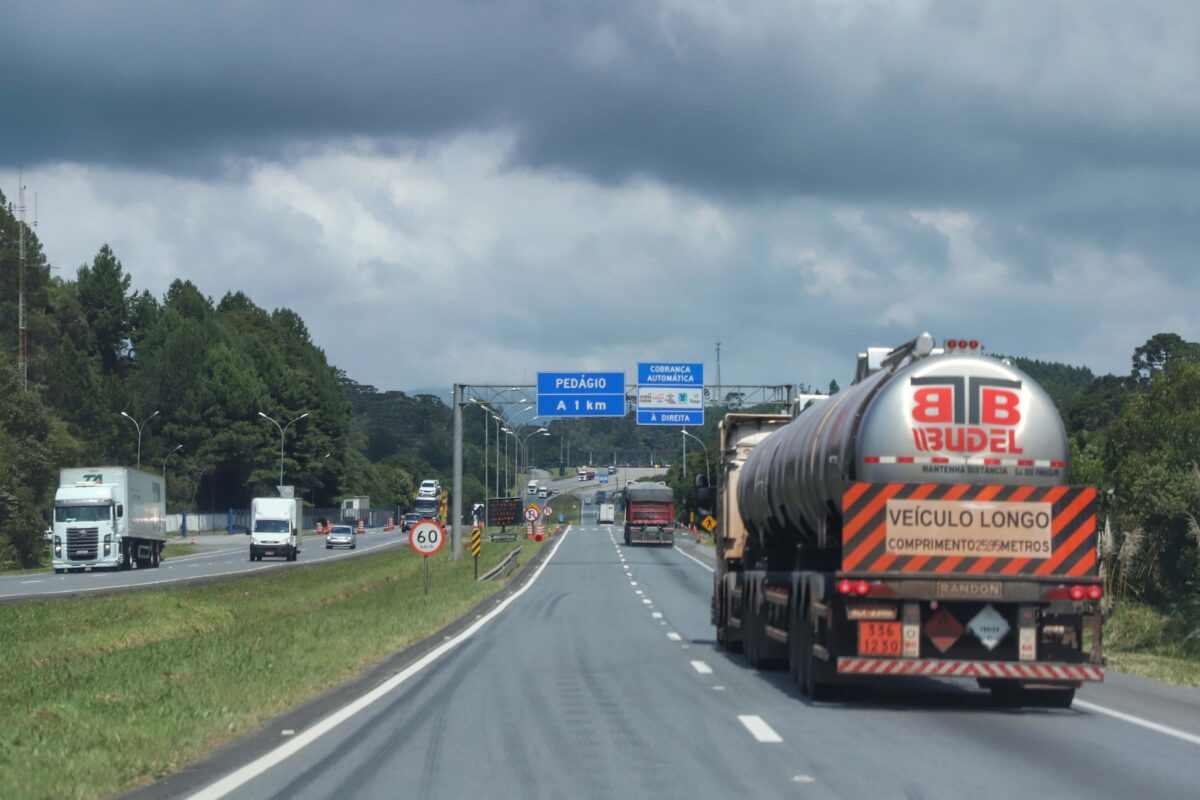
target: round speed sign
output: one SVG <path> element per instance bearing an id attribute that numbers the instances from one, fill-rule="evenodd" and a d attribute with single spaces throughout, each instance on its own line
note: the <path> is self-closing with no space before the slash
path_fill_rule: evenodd
<path id="1" fill-rule="evenodd" d="M 411 528 L 409 534 L 409 542 L 412 549 L 422 556 L 432 556 L 439 552 L 445 544 L 446 536 L 443 526 L 432 520 L 422 520 Z"/>

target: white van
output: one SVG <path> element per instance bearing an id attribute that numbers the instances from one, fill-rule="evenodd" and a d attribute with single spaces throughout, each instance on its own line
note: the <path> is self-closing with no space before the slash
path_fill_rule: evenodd
<path id="1" fill-rule="evenodd" d="M 538 482 L 535 478 L 534 480 L 530 480 L 527 484 L 527 495 L 534 495 L 537 493 L 539 486 Z"/>

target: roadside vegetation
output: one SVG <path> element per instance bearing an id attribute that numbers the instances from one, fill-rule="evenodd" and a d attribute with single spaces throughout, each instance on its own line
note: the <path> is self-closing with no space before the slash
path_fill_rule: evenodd
<path id="1" fill-rule="evenodd" d="M 1183 603 L 1166 613 L 1148 605 L 1132 603 L 1121 605 L 1106 619 L 1104 645 L 1110 666 L 1122 672 L 1172 683 L 1200 688 L 1200 600 L 1194 599 L 1189 603 Z"/>
<path id="2" fill-rule="evenodd" d="M 410 551 L 374 555 L 197 587 L 5 605 L 0 619 L 0 795 L 27 798 L 106 797 L 169 774 L 222 743 L 254 730 L 264 721 L 358 673 L 371 664 L 436 631 L 506 584 L 506 580 L 476 583 L 469 557 L 455 564 L 442 555 L 430 558 L 430 595 L 423 595 L 421 559 Z M 497 563 L 517 545 L 484 543 L 480 573 Z M 531 558 L 539 545 L 522 539 L 522 564 Z"/>

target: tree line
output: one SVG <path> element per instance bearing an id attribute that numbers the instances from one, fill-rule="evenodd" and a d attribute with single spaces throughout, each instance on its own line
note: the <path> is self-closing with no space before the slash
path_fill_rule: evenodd
<path id="1" fill-rule="evenodd" d="M 0 193 L 0 449 L 5 457 L 0 465 L 0 563 L 36 563 L 44 548 L 40 541 L 61 467 L 110 464 L 134 466 L 140 456 L 142 470 L 165 474 L 169 510 L 216 511 L 246 506 L 252 496 L 273 495 L 279 479 L 281 433 L 260 412 L 284 424 L 305 415 L 287 429 L 283 478 L 310 504 L 324 508 L 349 495 L 369 495 L 375 507 L 407 506 L 420 479 L 449 476 L 450 409 L 439 398 L 381 391 L 355 382 L 330 363 L 298 314 L 288 308 L 262 309 L 241 291 L 230 291 L 215 302 L 190 281 L 175 279 L 161 298 L 132 288 L 132 278 L 107 244 L 71 276 L 54 273 L 34 232 L 26 227 L 27 391 L 16 369 L 19 222 Z M 482 497 L 481 459 L 472 459 L 467 488 Z"/>

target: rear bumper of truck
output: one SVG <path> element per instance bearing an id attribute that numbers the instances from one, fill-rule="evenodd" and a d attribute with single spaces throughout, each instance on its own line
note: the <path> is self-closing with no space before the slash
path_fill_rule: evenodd
<path id="1" fill-rule="evenodd" d="M 628 526 L 629 541 L 633 544 L 674 544 L 675 527 L 655 526 Z"/>
<path id="2" fill-rule="evenodd" d="M 1098 682 L 1104 679 L 1104 670 L 1100 666 L 1060 663 L 1024 663 L 981 661 L 955 661 L 931 659 L 897 659 L 850 657 L 839 657 L 837 663 L 838 675 L 901 676 L 990 679 L 1055 682 Z"/>
<path id="3" fill-rule="evenodd" d="M 288 544 L 283 544 L 279 545 L 250 545 L 250 554 L 255 557 L 286 557 L 294 552 L 298 552 L 298 548 L 295 548 Z"/>

